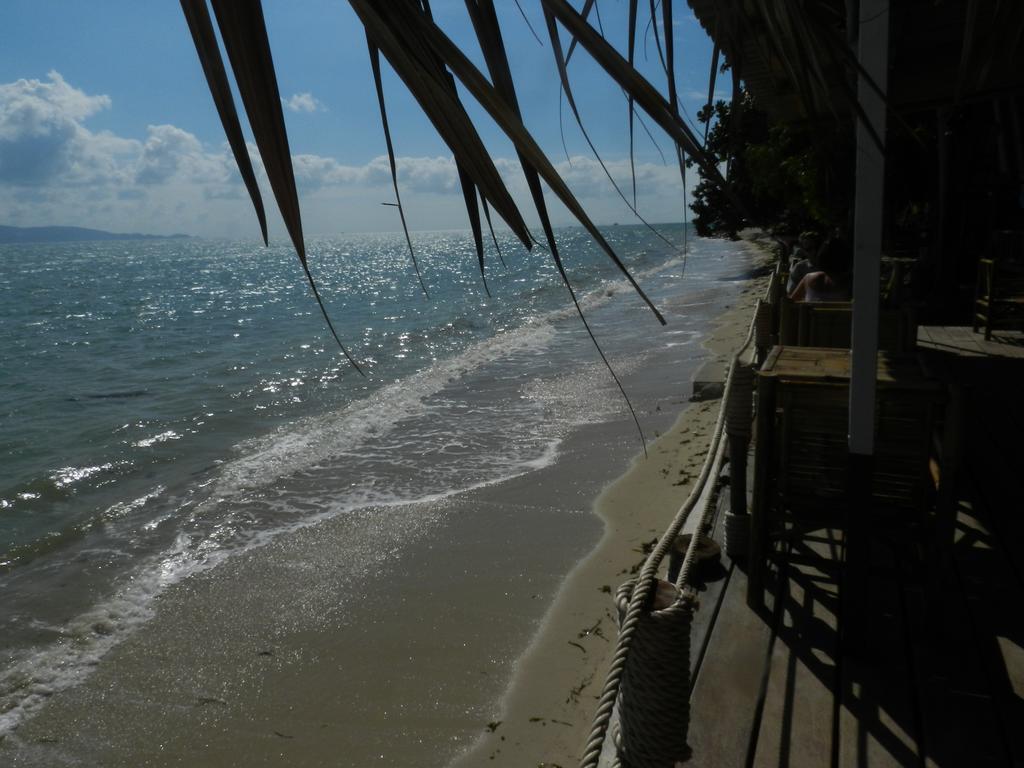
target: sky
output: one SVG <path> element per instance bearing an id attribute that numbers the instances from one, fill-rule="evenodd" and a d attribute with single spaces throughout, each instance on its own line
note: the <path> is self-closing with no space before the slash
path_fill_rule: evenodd
<path id="1" fill-rule="evenodd" d="M 236 169 L 178 3 L 132 0 L 85 3 L 67 0 L 4 0 L 0 22 L 0 224 L 23 226 L 60 225 L 157 234 L 183 233 L 205 237 L 256 238 L 258 222 Z M 306 235 L 326 235 L 352 231 L 392 231 L 400 228 L 393 191 L 363 29 L 345 0 L 264 0 L 264 12 L 281 93 Z M 567 106 L 561 108 L 567 154 L 559 135 L 559 79 L 537 0 L 519 0 L 542 44 L 538 42 L 512 0 L 495 0 L 527 126 L 597 223 L 636 222 L 597 164 Z M 407 219 L 413 230 L 463 229 L 468 222 L 451 154 L 385 62 L 384 86 Z M 585 125 L 613 176 L 625 192 L 630 188 L 626 98 L 581 50 L 570 63 L 570 77 Z M 683 215 L 682 186 L 668 139 L 647 120 L 658 146 L 637 124 L 635 154 L 640 212 L 652 222 L 680 221 Z M 706 100 L 712 45 L 685 3 L 676 0 L 675 11 L 676 72 L 682 107 L 692 118 Z M 528 195 L 512 145 L 465 91 L 462 97 L 511 192 L 528 209 Z M 484 68 L 462 0 L 434 0 L 431 7 L 440 26 Z M 641 13 L 638 65 L 663 92 L 665 80 L 652 34 L 643 35 L 648 18 Z M 624 51 L 626 0 L 599 0 L 598 6 L 608 35 Z M 273 238 L 285 233 L 255 155 Z M 548 199 L 555 224 L 570 224 L 572 219 L 549 192 Z"/>

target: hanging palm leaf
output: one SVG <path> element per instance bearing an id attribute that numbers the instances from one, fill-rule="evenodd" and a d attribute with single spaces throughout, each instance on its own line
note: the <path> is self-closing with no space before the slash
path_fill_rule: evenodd
<path id="1" fill-rule="evenodd" d="M 267 223 L 263 203 L 243 135 L 213 27 L 206 5 L 206 0 L 181 0 L 181 6 L 191 33 L 210 91 L 240 174 L 252 201 L 259 223 L 264 244 L 268 243 Z"/>
<path id="2" fill-rule="evenodd" d="M 628 115 L 629 151 L 632 185 L 632 194 L 635 207 L 637 196 L 635 167 L 634 127 L 635 107 L 633 95 L 627 93 Z M 631 67 L 635 65 L 635 53 L 636 19 L 638 11 L 638 0 L 630 0 L 628 12 L 628 29 L 627 62 Z"/>
<path id="3" fill-rule="evenodd" d="M 675 74 L 675 63 L 672 6 L 671 2 L 662 3 L 663 21 L 665 31 L 665 60 L 667 76 L 670 109 L 677 118 L 680 116 L 678 95 Z M 685 156 L 682 148 L 676 145 L 676 153 L 681 182 L 684 188 L 683 205 L 683 214 L 685 219 L 686 198 L 685 191 L 686 184 L 685 163 Z"/>
<path id="4" fill-rule="evenodd" d="M 480 213 L 477 203 L 477 190 L 472 177 L 465 168 L 460 158 L 456 155 L 454 159 L 473 238 L 483 286 L 486 295 L 490 297 L 490 291 L 486 280 L 482 231 Z M 445 68 L 440 58 L 435 54 L 433 58 L 436 66 L 440 68 L 455 100 L 459 102 L 459 98 L 454 78 Z M 426 19 L 433 21 L 429 0 L 419 0 L 419 5 Z"/>
<path id="5" fill-rule="evenodd" d="M 304 244 L 298 198 L 278 87 L 261 5 L 257 2 L 242 4 L 221 0 L 211 0 L 216 18 L 253 134 L 280 211 L 308 282 L 330 332 L 348 361 L 362 374 L 362 370 L 343 344 L 332 323 L 309 268 Z M 197 47 L 201 58 L 206 47 Z"/>
<path id="6" fill-rule="evenodd" d="M 476 30 L 493 80 L 516 118 L 522 120 L 508 59 L 492 0 L 467 0 L 467 7 Z M 584 314 L 560 256 L 541 187 L 539 174 L 526 153 L 519 151 L 519 158 L 555 264 L 572 300 L 578 315 L 589 337 L 621 394 L 637 428 L 646 456 L 646 443 L 641 425 L 627 393 L 596 338 Z"/>
<path id="7" fill-rule="evenodd" d="M 426 115 L 482 195 L 528 249 L 532 243 L 530 234 L 497 169 L 451 84 L 436 52 L 425 39 L 419 27 L 409 22 L 414 18 L 426 24 L 421 7 L 407 0 L 385 5 L 359 0 L 352 0 L 351 4 L 366 29 L 367 33 L 418 102 Z"/>
<path id="8" fill-rule="evenodd" d="M 392 64 L 399 73 L 429 51 L 438 56 L 513 142 L 517 150 L 540 175 L 562 202 L 591 235 L 631 284 L 662 324 L 664 319 L 608 243 L 506 100 L 465 55 L 435 24 L 416 9 L 408 0 L 380 5 L 363 0 L 350 0 L 351 4 L 372 34 L 380 34 L 378 44 L 385 56 L 390 56 L 389 47 L 397 59 Z M 427 113 L 436 109 L 436 90 L 429 77 L 415 69 L 407 74 L 410 90 Z M 467 147 L 467 170 L 493 165 L 485 148 L 480 144 L 472 149 Z M 505 214 L 488 191 L 485 196 L 504 219 Z M 509 197 L 508 202 L 516 218 L 521 221 L 518 211 Z M 434 124 L 443 124 L 448 115 L 441 115 Z M 501 191 L 507 194 L 498 178 Z M 450 109 L 461 109 L 452 104 Z"/>
<path id="9" fill-rule="evenodd" d="M 718 70 L 720 54 L 720 46 L 716 40 L 713 48 L 709 78 L 708 97 L 705 109 L 707 114 L 707 120 L 704 127 L 703 146 L 706 150 L 707 144 L 708 133 L 711 123 L 711 111 L 713 107 L 715 88 Z"/>
<path id="10" fill-rule="evenodd" d="M 744 207 L 719 172 L 713 158 L 703 150 L 692 131 L 673 111 L 664 97 L 603 38 L 564 0 L 542 0 L 544 6 L 550 9 L 562 25 L 579 39 L 580 43 L 598 63 L 620 86 L 633 95 L 636 102 L 701 168 L 708 179 L 724 190 L 741 213 Z"/>
<path id="11" fill-rule="evenodd" d="M 494 82 L 488 81 L 433 21 L 427 0 L 397 0 L 389 3 L 349 0 L 365 29 L 375 77 L 398 208 L 416 273 L 426 291 L 412 247 L 397 186 L 397 169 L 379 74 L 379 55 L 384 55 L 451 150 L 457 167 L 486 291 L 482 226 L 477 200 L 478 194 L 496 246 L 489 209 L 493 208 L 527 249 L 534 241 L 510 193 L 459 98 L 456 79 L 466 88 L 512 141 L 516 149 L 553 255 L 561 267 L 539 185 L 542 179 L 615 264 L 662 324 L 663 317 L 629 272 L 522 123 L 505 54 L 488 62 Z M 345 355 L 359 369 L 334 330 L 309 269 L 304 248 L 300 213 L 282 111 L 260 3 L 235 4 L 222 0 L 211 0 L 234 73 L 281 214 L 326 322 Z M 541 0 L 565 93 L 582 130 L 582 124 L 570 88 L 555 22 L 561 25 L 571 37 L 570 52 L 579 43 L 626 93 L 632 119 L 637 105 L 676 142 L 680 159 L 687 152 L 713 182 L 719 184 L 742 211 L 742 206 L 718 172 L 714 159 L 705 151 L 679 113 L 672 75 L 668 101 L 586 21 L 586 14 L 597 5 L 594 0 L 587 1 L 581 14 L 563 0 Z M 207 34 L 196 37 L 201 60 L 209 61 L 211 90 L 220 106 L 225 78 L 217 78 Z M 482 27 L 483 40 L 500 32 L 490 2 L 466 1 L 471 14 L 488 18 Z M 631 57 L 636 24 L 636 2 L 631 2 Z M 652 18 L 660 52 L 661 42 L 654 16 L 659 3 L 652 2 Z M 667 59 L 661 54 L 667 70 L 674 51 L 666 38 Z M 667 3 L 661 10 L 671 29 L 671 10 Z M 195 29 L 201 30 L 201 18 L 193 8 Z M 614 186 L 628 206 L 636 211 L 612 180 Z M 635 195 L 635 168 L 631 149 L 631 164 Z M 254 202 L 259 216 L 260 205 L 257 188 Z M 230 115 L 225 108 L 223 120 L 229 126 Z M 594 149 L 606 175 L 611 176 Z"/>
<path id="12" fill-rule="evenodd" d="M 481 207 L 483 211 L 496 252 L 503 267 L 507 269 L 507 265 L 503 257 L 501 248 L 496 237 L 491 217 L 489 208 L 487 204 L 486 199 L 481 196 L 480 201 Z"/>
<path id="13" fill-rule="evenodd" d="M 583 124 L 568 78 L 566 57 L 562 57 L 562 49 L 554 19 L 550 12 L 545 11 L 545 19 L 563 91 L 565 95 L 577 124 L 586 142 L 609 182 L 627 207 L 642 224 L 656 236 L 672 248 L 677 247 L 669 240 L 640 214 L 635 205 L 630 203 L 612 176 Z M 633 190 L 635 199 L 635 170 L 633 176 Z M 631 154 L 631 168 L 633 167 Z"/>
<path id="14" fill-rule="evenodd" d="M 396 160 L 387 117 L 387 113 L 383 90 L 378 50 L 368 38 L 367 43 L 379 106 L 381 114 L 382 126 L 388 154 L 390 170 L 396 199 L 396 204 L 409 251 L 411 261 L 424 294 L 429 298 L 429 294 L 418 265 L 407 224 L 401 200 L 398 182 Z"/>

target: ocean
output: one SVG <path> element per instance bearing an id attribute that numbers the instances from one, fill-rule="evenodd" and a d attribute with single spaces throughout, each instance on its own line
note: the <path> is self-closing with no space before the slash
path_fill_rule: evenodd
<path id="1" fill-rule="evenodd" d="M 549 254 L 541 247 L 527 253 L 509 236 L 499 236 L 503 254 L 488 250 L 486 295 L 470 237 L 464 231 L 414 234 L 414 245 L 430 295 L 425 297 L 413 272 L 401 234 L 357 234 L 309 239 L 310 265 L 338 333 L 367 375 L 354 371 L 331 340 L 291 248 L 283 244 L 190 240 L 0 246 L 0 737 L 14 731 L 58 693 L 88 678 L 99 659 L 152 618 L 164 591 L 235 556 L 329 519 L 455 494 L 537 471 L 554 462 L 566 438 L 587 424 L 628 416 L 625 404 L 580 323 Z M 671 248 L 643 227 L 617 226 L 606 229 L 607 238 L 657 305 L 675 309 L 664 329 L 584 231 L 572 227 L 557 231 L 562 256 L 598 339 L 629 391 L 654 362 L 664 371 L 675 361 L 697 361 L 710 318 L 747 267 L 740 245 L 691 237 L 684 256 L 682 226 L 660 227 L 680 248 Z M 650 437 L 667 416 L 640 411 L 640 421 Z M 627 458 L 643 448 L 637 434 L 620 448 Z"/>

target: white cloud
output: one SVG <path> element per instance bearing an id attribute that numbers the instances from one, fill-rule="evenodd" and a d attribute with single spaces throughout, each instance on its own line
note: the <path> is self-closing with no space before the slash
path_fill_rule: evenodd
<path id="1" fill-rule="evenodd" d="M 138 160 L 135 178 L 138 183 L 148 185 L 165 183 L 174 179 L 200 184 L 221 184 L 229 181 L 233 167 L 225 153 L 207 153 L 194 135 L 172 125 L 160 125 L 147 127 L 148 136 Z"/>
<path id="2" fill-rule="evenodd" d="M 12 83 L 0 85 L 0 102 L 4 106 L 0 113 L 0 137 L 6 140 L 23 133 L 34 134 L 47 132 L 53 123 L 72 123 L 82 120 L 111 105 L 110 99 L 107 95 L 88 96 L 84 92 L 69 85 L 58 72 L 52 71 L 48 73 L 49 82 L 21 79 Z"/>
<path id="3" fill-rule="evenodd" d="M 103 170 L 102 155 L 123 151 L 127 147 L 107 134 L 97 136 L 84 128 L 80 121 L 111 105 L 106 95 L 90 96 L 71 86 L 56 72 L 50 71 L 47 81 L 21 79 L 10 84 L 0 84 L 0 183 L 32 185 L 47 181 L 59 176 L 74 184 L 81 175 Z M 106 145 L 100 152 L 96 143 Z"/>
<path id="4" fill-rule="evenodd" d="M 309 92 L 295 93 L 288 100 L 282 99 L 282 101 L 288 109 L 294 112 L 303 112 L 310 113 L 318 111 L 326 111 L 326 107 Z"/>
<path id="5" fill-rule="evenodd" d="M 189 215 L 201 215 L 204 199 L 226 199 L 241 197 L 234 190 L 242 190 L 233 159 L 225 147 L 209 152 L 193 134 L 172 125 L 148 126 L 145 141 L 121 137 L 107 131 L 92 132 L 84 123 L 96 113 L 113 105 L 107 95 L 90 95 L 70 85 L 58 72 L 50 72 L 46 80 L 22 80 L 0 85 L 0 206 L 5 224 L 77 224 L 110 229 L 163 231 L 189 229 Z"/>
<path id="6" fill-rule="evenodd" d="M 88 94 L 70 85 L 55 71 L 45 80 L 23 80 L 0 85 L 0 210 L 4 223 L 19 225 L 72 224 L 120 231 L 183 232 L 215 236 L 253 236 L 257 232 L 251 205 L 226 142 L 210 148 L 188 131 L 173 125 L 148 125 L 144 140 L 121 137 L 106 131 L 93 132 L 85 125 L 90 117 L 113 106 L 108 96 Z M 387 156 L 379 156 L 361 164 L 343 164 L 332 157 L 299 153 L 292 158 L 307 232 L 314 234 L 351 230 L 394 229 L 400 226 L 394 209 L 380 205 L 394 200 Z M 414 228 L 451 228 L 467 226 L 456 166 L 451 156 L 397 157 L 399 183 L 408 218 Z M 631 214 L 615 193 L 597 162 L 591 157 L 574 157 L 571 164 L 563 160 L 554 165 L 596 221 L 631 221 Z M 682 192 L 675 164 L 638 163 L 636 168 L 640 207 L 652 221 L 678 218 Z M 518 161 L 499 157 L 494 162 L 529 220 L 530 198 Z M 273 228 L 281 229 L 257 151 L 248 147 Z M 606 164 L 625 195 L 631 196 L 629 160 L 618 158 Z M 556 223 L 572 221 L 551 193 L 546 194 Z"/>
<path id="7" fill-rule="evenodd" d="M 380 203 L 393 201 L 387 157 L 378 157 L 361 166 L 344 166 L 329 158 L 306 155 L 294 158 L 303 210 L 314 214 L 310 218 L 339 221 L 339 214 L 346 214 L 347 227 L 363 229 L 395 229 L 400 225 L 394 208 L 381 208 Z M 407 219 L 413 229 L 459 228 L 468 226 L 455 163 L 450 157 L 397 157 L 400 189 Z M 574 156 L 571 163 L 564 160 L 553 165 L 595 222 L 636 222 L 633 214 L 615 191 L 598 162 L 591 157 Z M 635 164 L 639 211 L 650 221 L 679 221 L 682 212 L 683 192 L 677 164 L 642 163 Z M 495 165 L 528 222 L 537 223 L 528 189 L 518 160 L 497 157 Z M 617 159 L 605 163 L 626 199 L 633 199 L 629 159 Z M 547 189 L 545 193 L 554 224 L 567 224 L 576 222 Z M 695 171 L 687 170 L 687 183 L 691 190 L 696 182 Z"/>
<path id="8" fill-rule="evenodd" d="M 378 187 L 390 189 L 391 180 L 387 156 L 379 156 L 360 166 L 345 166 L 331 158 L 314 155 L 294 155 L 293 160 L 297 182 L 303 191 L 313 192 L 330 187 Z M 400 192 L 461 195 L 457 169 L 453 157 L 396 157 Z M 574 156 L 571 161 L 554 162 L 555 168 L 576 195 L 582 198 L 618 197 L 599 161 L 590 156 Z M 638 191 L 661 193 L 667 188 L 680 185 L 678 166 L 649 163 L 635 163 Z M 495 165 L 509 189 L 520 197 L 526 197 L 528 192 L 518 159 L 494 158 Z M 605 161 L 606 168 L 624 194 L 631 194 L 632 185 L 629 159 Z"/>
<path id="9" fill-rule="evenodd" d="M 379 156 L 362 165 L 356 166 L 342 165 L 332 158 L 314 155 L 294 155 L 293 160 L 297 182 L 301 188 L 310 191 L 332 186 L 381 187 L 391 186 L 390 166 L 387 156 Z M 396 166 L 401 191 L 431 194 L 447 194 L 459 191 L 457 171 L 453 157 L 396 157 Z"/>

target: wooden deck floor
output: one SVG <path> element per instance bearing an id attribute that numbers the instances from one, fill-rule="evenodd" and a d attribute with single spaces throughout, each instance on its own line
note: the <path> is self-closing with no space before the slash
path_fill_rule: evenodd
<path id="1" fill-rule="evenodd" d="M 918 331 L 918 348 L 946 352 L 968 358 L 988 357 L 999 358 L 1024 359 L 1024 331 L 994 331 L 991 340 L 986 341 L 983 333 L 975 332 L 968 326 L 919 326 Z"/>
<path id="2" fill-rule="evenodd" d="M 920 766 L 1024 766 L 1024 449 L 1024 334 L 985 341 L 967 329 L 922 329 L 920 346 L 937 356 L 928 362 L 942 375 L 958 377 L 964 428 L 957 439 L 958 471 L 952 493 L 952 540 L 937 548 L 919 538 L 877 533 L 870 542 L 869 613 L 862 642 L 852 648 L 843 637 L 843 536 L 839 530 L 821 529 L 788 541 L 766 587 L 765 607 L 757 612 L 746 606 L 746 570 L 724 557 L 721 566 L 705 575 L 693 644 L 695 650 L 689 741 L 693 752 L 687 766 Z"/>

